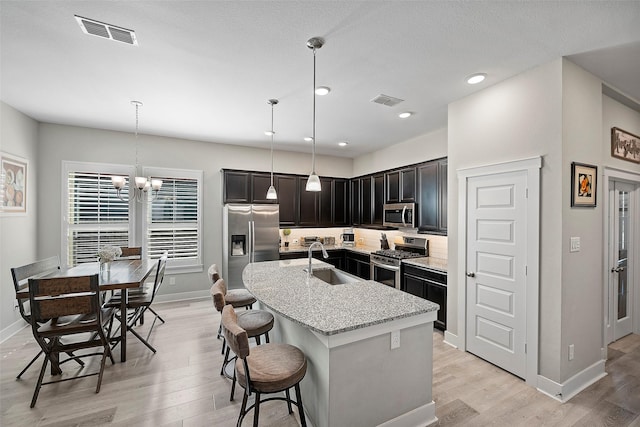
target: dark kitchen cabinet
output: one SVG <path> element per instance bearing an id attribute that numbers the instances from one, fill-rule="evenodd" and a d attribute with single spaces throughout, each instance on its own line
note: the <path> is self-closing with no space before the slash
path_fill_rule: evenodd
<path id="1" fill-rule="evenodd" d="M 224 190 L 223 201 L 225 203 L 251 203 L 251 195 L 250 191 L 251 187 L 251 173 L 242 171 L 232 171 L 224 170 L 223 173 Z"/>
<path id="2" fill-rule="evenodd" d="M 418 225 L 419 231 L 440 234 L 446 234 L 447 196 L 446 192 L 447 186 L 447 162 L 445 158 L 444 160 L 432 161 L 417 167 L 418 172 L 419 194 L 420 199 L 418 207 Z"/>
<path id="3" fill-rule="evenodd" d="M 288 175 L 276 175 L 274 178 L 274 185 L 275 185 L 278 197 L 277 201 L 279 205 L 280 226 L 295 226 L 298 202 L 297 177 Z"/>
<path id="4" fill-rule="evenodd" d="M 373 201 L 372 224 L 382 226 L 383 224 L 383 215 L 385 188 L 385 178 L 384 174 L 380 174 L 372 176 L 373 186 Z"/>
<path id="5" fill-rule="evenodd" d="M 319 259 L 332 265 L 336 267 L 337 269 L 344 270 L 345 258 L 345 251 L 340 249 L 336 250 L 327 250 L 328 258 L 324 258 L 321 250 L 314 250 L 312 254 L 313 258 Z"/>
<path id="6" fill-rule="evenodd" d="M 270 200 L 266 198 L 266 194 L 271 184 L 271 178 L 270 174 L 251 173 L 251 203 L 257 203 L 272 204 L 277 203 L 277 200 Z M 275 187 L 275 180 L 274 185 Z"/>
<path id="7" fill-rule="evenodd" d="M 373 203 L 372 192 L 373 191 L 372 178 L 370 175 L 369 177 L 359 178 L 360 182 L 360 188 L 361 196 L 360 200 L 361 210 L 361 219 L 360 224 L 364 225 L 368 225 L 372 224 Z"/>
<path id="8" fill-rule="evenodd" d="M 446 273 L 403 264 L 402 285 L 401 290 L 436 303 L 440 306 L 434 326 L 442 330 L 446 330 L 446 321 L 447 277 Z"/>
<path id="9" fill-rule="evenodd" d="M 306 177 L 298 177 L 298 218 L 297 225 L 302 226 L 318 226 L 319 222 L 319 211 L 318 207 L 319 193 L 315 192 L 306 191 Z"/>
<path id="10" fill-rule="evenodd" d="M 319 225 L 324 227 L 328 227 L 332 226 L 333 218 L 333 180 L 330 178 L 320 178 L 321 186 L 321 191 L 319 195 Z"/>
<path id="11" fill-rule="evenodd" d="M 350 181 L 350 194 L 351 192 L 350 202 L 351 224 L 355 226 L 362 224 L 361 195 L 361 179 L 354 179 Z"/>
<path id="12" fill-rule="evenodd" d="M 369 255 L 358 253 L 353 252 L 349 250 L 345 250 L 345 265 L 344 271 L 361 278 L 368 280 L 370 279 L 370 259 Z"/>
<path id="13" fill-rule="evenodd" d="M 344 226 L 349 225 L 349 185 L 349 180 L 341 178 L 337 178 L 333 180 L 333 190 L 332 199 L 333 205 L 332 209 L 333 213 L 332 224 L 334 226 Z"/>
<path id="14" fill-rule="evenodd" d="M 416 200 L 416 167 L 411 167 L 405 169 L 393 171 L 385 173 L 385 203 L 414 203 Z"/>

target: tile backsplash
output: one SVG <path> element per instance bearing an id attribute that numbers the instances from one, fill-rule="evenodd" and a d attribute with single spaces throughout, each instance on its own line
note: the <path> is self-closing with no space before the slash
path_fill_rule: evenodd
<path id="1" fill-rule="evenodd" d="M 428 239 L 429 256 L 446 260 L 448 256 L 447 236 L 423 234 L 408 233 L 396 230 L 387 230 L 383 231 L 353 227 L 357 246 L 373 250 L 380 249 L 381 245 L 380 241 L 381 233 L 385 233 L 390 246 L 393 250 L 395 243 L 402 243 L 402 237 L 406 236 L 424 238 Z M 303 237 L 307 236 L 328 237 L 334 237 L 337 244 L 341 243 L 340 235 L 349 227 L 336 227 L 332 228 L 313 228 L 291 229 L 291 234 L 287 237 L 291 245 L 296 245 L 301 243 Z M 285 242 L 284 238 L 282 238 L 281 242 Z M 280 235 L 283 237 L 281 228 Z"/>

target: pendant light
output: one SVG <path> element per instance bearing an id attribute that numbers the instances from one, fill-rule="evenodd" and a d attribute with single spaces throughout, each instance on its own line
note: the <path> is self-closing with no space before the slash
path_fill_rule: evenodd
<path id="1" fill-rule="evenodd" d="M 266 199 L 271 200 L 277 200 L 277 193 L 275 188 L 273 184 L 273 141 L 275 132 L 273 124 L 274 122 L 274 106 L 278 104 L 279 101 L 276 99 L 269 99 L 268 102 L 271 106 L 271 131 L 265 132 L 271 136 L 271 174 L 270 187 L 269 187 L 266 195 Z"/>
<path id="2" fill-rule="evenodd" d="M 321 185 L 320 180 L 315 171 L 315 155 L 316 133 L 316 50 L 320 48 L 324 45 L 324 39 L 317 37 L 313 37 L 307 41 L 307 47 L 313 50 L 313 117 L 312 140 L 312 171 L 306 184 L 306 191 L 319 192 L 321 191 Z"/>

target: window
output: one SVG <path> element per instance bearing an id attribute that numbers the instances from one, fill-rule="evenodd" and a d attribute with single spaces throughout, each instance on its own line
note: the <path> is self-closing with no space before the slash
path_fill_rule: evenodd
<path id="1" fill-rule="evenodd" d="M 64 200 L 65 219 L 63 227 L 63 254 L 65 254 L 63 262 L 67 267 L 87 262 L 96 262 L 98 249 L 104 245 L 127 246 L 132 236 L 131 215 L 128 202 L 120 200 L 117 196 L 110 177 L 115 174 L 128 175 L 131 168 L 119 166 L 69 162 L 65 162 L 63 166 L 64 171 L 62 188 L 66 189 Z"/>
<path id="2" fill-rule="evenodd" d="M 173 272 L 191 272 L 202 271 L 202 233 L 201 208 L 203 172 L 198 171 L 157 168 L 144 168 L 142 172 L 145 176 L 164 180 L 156 198 L 148 197 L 143 204 L 136 201 L 122 201 L 118 197 L 111 181 L 113 175 L 129 176 L 127 183 L 131 182 L 136 168 L 129 166 L 74 162 L 63 162 L 64 211 L 62 253 L 66 254 L 64 262 L 67 267 L 86 262 L 96 262 L 98 249 L 106 245 L 121 246 L 143 246 L 143 256 L 156 259 L 166 250 L 169 255 L 167 270 Z M 129 198 L 128 183 L 122 191 L 122 198 Z"/>
<path id="3" fill-rule="evenodd" d="M 202 171 L 149 168 L 145 168 L 143 172 L 145 176 L 149 176 L 154 179 L 160 179 L 164 182 L 155 199 L 149 199 L 145 207 L 144 222 L 145 248 L 149 257 L 157 258 L 166 250 L 169 255 L 169 261 L 167 265 L 174 271 L 202 271 L 201 218 L 201 190 L 203 175 Z"/>

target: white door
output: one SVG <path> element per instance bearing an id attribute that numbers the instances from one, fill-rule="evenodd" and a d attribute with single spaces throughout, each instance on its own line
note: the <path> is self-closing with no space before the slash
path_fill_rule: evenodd
<path id="1" fill-rule="evenodd" d="M 613 313 L 614 341 L 633 332 L 633 306 L 634 286 L 633 263 L 629 261 L 634 259 L 633 234 L 634 221 L 630 218 L 636 218 L 637 213 L 634 212 L 634 185 L 617 181 L 614 181 L 611 191 L 610 204 L 610 225 L 612 229 L 610 235 L 611 242 L 610 263 L 610 281 L 613 291 Z"/>
<path id="2" fill-rule="evenodd" d="M 466 332 L 466 347 L 468 351 L 522 378 L 526 378 L 527 363 L 525 350 L 526 334 L 526 302 L 527 194 L 527 171 L 500 173 L 469 178 L 467 190 L 467 223 Z"/>

